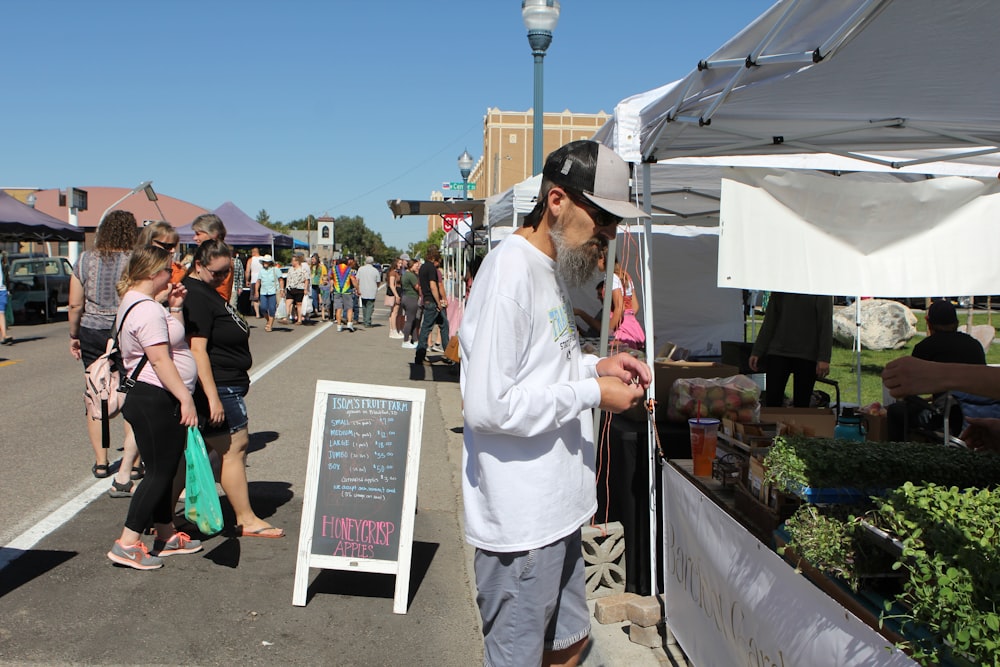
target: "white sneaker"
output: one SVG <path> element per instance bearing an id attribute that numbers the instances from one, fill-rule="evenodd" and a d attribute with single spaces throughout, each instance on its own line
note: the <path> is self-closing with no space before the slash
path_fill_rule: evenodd
<path id="1" fill-rule="evenodd" d="M 346 325 L 349 330 L 353 332 L 355 331 L 355 328 L 353 322 L 348 322 L 347 325 Z"/>
<path id="2" fill-rule="evenodd" d="M 343 326 L 339 324 L 337 326 L 337 330 L 338 332 L 342 332 L 343 330 Z"/>
<path id="3" fill-rule="evenodd" d="M 429 349 L 430 351 L 438 353 L 443 353 L 443 348 L 439 345 L 431 345 Z"/>
<path id="4" fill-rule="evenodd" d="M 390 332 L 389 337 L 389 338 L 396 339 L 401 339 L 403 338 L 403 334 L 399 332 Z"/>
<path id="5" fill-rule="evenodd" d="M 402 348 L 407 349 L 413 349 L 417 348 L 417 343 L 413 342 L 403 342 L 401 345 Z"/>

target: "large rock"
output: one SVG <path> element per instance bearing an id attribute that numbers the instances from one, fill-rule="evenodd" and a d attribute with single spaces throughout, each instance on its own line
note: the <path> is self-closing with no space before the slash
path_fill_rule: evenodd
<path id="1" fill-rule="evenodd" d="M 861 341 L 862 347 L 873 350 L 898 349 L 917 333 L 916 328 L 917 319 L 907 307 L 897 301 L 878 299 L 869 299 L 860 301 Z M 856 318 L 855 304 L 834 309 L 833 322 L 833 336 L 836 341 L 847 347 L 853 347 L 856 330 Z"/>

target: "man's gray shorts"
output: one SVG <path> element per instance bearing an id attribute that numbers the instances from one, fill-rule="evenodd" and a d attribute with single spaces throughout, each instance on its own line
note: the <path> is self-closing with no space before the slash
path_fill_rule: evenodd
<path id="1" fill-rule="evenodd" d="M 588 637 L 590 632 L 590 616 L 586 601 L 585 571 L 581 547 L 581 533 L 578 529 L 572 534 L 547 546 L 524 552 L 504 553 L 476 550 L 474 565 L 478 592 L 477 601 L 482 619 L 485 649 L 484 665 L 492 667 L 540 665 L 543 649 L 563 650 Z"/>
<path id="2" fill-rule="evenodd" d="M 333 304 L 335 310 L 353 311 L 354 305 L 354 299 L 353 294 L 347 293 L 334 293 Z"/>

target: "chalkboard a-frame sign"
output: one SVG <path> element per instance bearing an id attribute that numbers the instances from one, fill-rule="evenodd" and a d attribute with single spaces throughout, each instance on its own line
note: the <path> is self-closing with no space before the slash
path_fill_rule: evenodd
<path id="1" fill-rule="evenodd" d="M 293 597 L 293 605 L 305 606 L 310 568 L 332 569 L 396 575 L 393 613 L 405 614 L 407 606 L 425 392 L 419 389 L 317 380 Z"/>

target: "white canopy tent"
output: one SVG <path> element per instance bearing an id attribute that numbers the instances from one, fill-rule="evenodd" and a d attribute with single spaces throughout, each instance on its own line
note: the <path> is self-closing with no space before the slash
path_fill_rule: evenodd
<path id="1" fill-rule="evenodd" d="M 669 341 L 697 356 L 717 356 L 721 354 L 721 340 L 743 340 L 742 296 L 740 290 L 721 288 L 716 285 L 719 232 L 718 223 L 719 193 L 723 167 L 707 166 L 693 169 L 653 168 L 653 207 L 654 217 L 650 232 L 649 250 L 660 268 L 657 273 L 659 281 L 651 291 L 655 306 L 645 328 L 652 333 L 650 346 Z M 509 197 L 510 207 L 491 207 L 487 199 L 487 218 L 491 240 L 496 243 L 517 228 L 519 219 L 534 207 L 542 177 L 534 175 L 498 196 L 498 201 Z M 619 257 L 630 274 L 637 277 L 643 275 L 645 227 L 631 225 L 618 237 Z M 592 283 L 570 292 L 574 305 L 592 313 L 599 305 L 593 288 L 600 278 L 595 278 Z M 646 282 L 636 278 L 636 297 L 643 301 Z M 625 240 L 625 233 L 636 235 L 640 242 Z M 639 253 L 628 250 L 641 246 Z M 645 317 L 640 308 L 640 320 Z"/>
<path id="2" fill-rule="evenodd" d="M 856 159 L 859 170 L 885 168 L 916 173 L 958 173 L 959 166 L 941 170 L 940 162 L 984 168 L 978 174 L 996 178 L 1000 140 L 1000 89 L 986 72 L 1000 24 L 1000 3 L 984 0 L 941 3 L 928 0 L 782 0 L 703 61 L 684 79 L 624 100 L 596 137 L 637 166 L 637 196 L 648 212 L 654 204 L 653 172 L 674 159 L 719 156 L 722 163 L 761 167 L 794 167 L 775 160 L 799 161 L 796 169 L 848 170 Z M 771 289 L 846 293 L 845 287 L 809 287 L 812 266 L 831 270 L 828 252 L 833 246 L 873 260 L 875 254 L 915 247 L 910 237 L 923 236 L 922 253 L 938 258 L 927 242 L 956 222 L 941 209 L 978 189 L 984 202 L 965 199 L 977 213 L 988 208 L 993 186 L 983 182 L 934 184 L 918 188 L 936 200 L 923 203 L 940 213 L 932 226 L 922 210 L 910 229 L 922 224 L 921 233 L 907 236 L 905 224 L 899 222 L 902 238 L 873 240 L 887 231 L 876 225 L 850 242 L 829 235 L 830 228 L 853 224 L 859 208 L 828 206 L 820 217 L 809 197 L 788 194 L 795 188 L 816 186 L 810 175 L 736 176 L 723 189 L 721 278 L 765 265 L 774 272 Z M 761 237 L 736 227 L 769 216 L 781 217 L 783 237 L 770 228 L 765 237 L 784 257 L 752 255 L 761 249 Z M 869 294 L 893 292 L 900 295 L 898 276 L 854 276 Z M 992 285 L 993 263 L 969 267 L 959 255 L 945 258 L 955 269 L 980 274 L 983 286 Z M 732 659 L 721 644 L 697 652 L 701 662 L 722 664 Z M 985 238 L 966 238 L 966 246 L 982 244 L 995 258 L 999 240 L 991 233 Z M 728 206 L 727 198 L 736 191 L 757 213 Z M 668 621 L 687 650 L 696 636 L 677 629 L 668 607 Z M 952 291 L 942 282 L 953 276 L 939 274 L 930 294 Z M 651 256 L 645 269 L 648 284 L 656 258 Z M 872 204 L 885 212 L 889 194 Z M 759 278 L 747 276 L 742 286 L 749 286 Z M 841 270 L 844 276 L 867 269 Z M 752 246 L 740 245 L 753 235 Z M 724 249 L 733 238 L 732 254 Z M 793 217 L 801 221 L 790 231 Z"/>
<path id="3" fill-rule="evenodd" d="M 635 162 L 657 161 L 679 156 L 796 153 L 836 153 L 867 159 L 866 153 L 901 150 L 961 148 L 968 156 L 997 151 L 1000 144 L 1000 89 L 985 75 L 982 66 L 993 60 L 993 41 L 1000 28 L 1000 5 L 990 0 L 965 0 L 948 4 L 927 0 L 781 0 L 705 60 L 683 80 L 631 98 L 623 103 L 640 109 L 637 118 L 621 124 L 622 134 L 615 140 L 625 158 Z M 913 162 L 921 157 L 907 157 L 899 162 Z"/>

